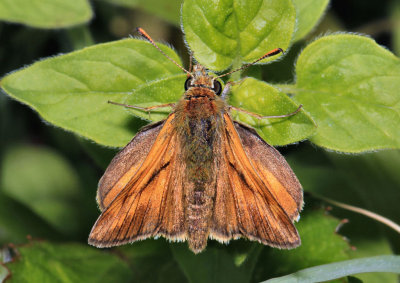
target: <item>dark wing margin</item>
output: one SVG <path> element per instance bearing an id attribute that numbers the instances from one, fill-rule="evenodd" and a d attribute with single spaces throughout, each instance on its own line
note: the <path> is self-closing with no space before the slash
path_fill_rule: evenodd
<path id="1" fill-rule="evenodd" d="M 183 179 L 180 175 L 185 170 L 184 165 L 178 160 L 179 149 L 176 145 L 177 134 L 172 125 L 174 114 L 172 113 L 162 126 L 149 152 L 137 170 L 129 170 L 117 180 L 114 186 L 120 186 L 119 193 L 104 210 L 96 222 L 89 236 L 89 244 L 99 247 L 107 247 L 120 245 L 149 237 L 163 236 L 171 240 L 185 240 L 183 201 Z M 152 134 L 146 137 L 151 138 Z"/>

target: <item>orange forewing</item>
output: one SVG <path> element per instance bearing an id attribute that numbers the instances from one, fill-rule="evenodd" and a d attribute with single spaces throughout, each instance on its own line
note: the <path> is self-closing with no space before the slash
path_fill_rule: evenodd
<path id="1" fill-rule="evenodd" d="M 257 172 L 259 177 L 265 186 L 277 201 L 292 221 L 297 220 L 303 205 L 303 195 L 302 188 L 297 178 L 283 156 L 273 147 L 268 144 L 257 134 L 255 130 L 247 126 L 237 122 L 234 122 L 235 128 L 239 136 L 246 154 L 251 162 L 255 172 Z"/>
<path id="2" fill-rule="evenodd" d="M 99 247 L 106 247 L 118 245 L 152 236 L 162 235 L 173 240 L 184 239 L 182 192 L 183 186 L 180 175 L 183 169 L 177 158 L 176 135 L 171 123 L 175 114 L 171 114 L 164 124 L 146 157 L 141 165 L 134 164 L 124 172 L 111 188 L 105 191 L 109 193 L 100 194 L 99 202 L 104 204 L 108 203 L 107 198 L 109 194 L 117 194 L 105 209 L 96 222 L 89 236 L 89 243 Z M 153 135 L 148 135 L 149 139 Z"/>
<path id="3" fill-rule="evenodd" d="M 271 246 L 283 248 L 291 248 L 300 245 L 300 238 L 292 222 L 292 217 L 297 217 L 299 212 L 296 208 L 302 206 L 301 186 L 296 178 L 287 183 L 282 184 L 278 181 L 279 177 L 274 177 L 275 182 L 264 183 L 265 173 L 259 170 L 267 171 L 269 177 L 273 174 L 266 164 L 258 168 L 254 165 L 259 161 L 251 158 L 252 153 L 248 154 L 249 148 L 244 148 L 243 144 L 250 146 L 243 141 L 248 138 L 256 142 L 258 146 L 263 145 L 263 151 L 274 151 L 267 154 L 274 159 L 270 162 L 284 161 L 287 167 L 280 170 L 288 170 L 287 174 L 293 174 L 281 155 L 273 148 L 264 142 L 253 132 L 245 128 L 241 129 L 239 124 L 235 126 L 228 114 L 224 114 L 225 131 L 223 144 L 225 155 L 217 173 L 220 177 L 217 182 L 215 207 L 211 229 L 211 237 L 221 241 L 227 241 L 231 238 L 245 237 Z M 293 199 L 288 191 L 296 192 L 297 201 Z M 281 201 L 287 199 L 291 200 L 289 204 Z M 236 127 L 241 133 L 240 138 Z M 290 188 L 286 188 L 282 185 L 291 186 Z M 275 162 L 275 167 L 281 164 Z M 266 152 L 258 152 L 261 154 Z"/>

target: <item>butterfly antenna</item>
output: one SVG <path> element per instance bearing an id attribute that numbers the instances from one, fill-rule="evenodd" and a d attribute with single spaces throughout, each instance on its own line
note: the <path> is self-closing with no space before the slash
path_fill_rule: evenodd
<path id="1" fill-rule="evenodd" d="M 193 64 L 193 56 L 191 52 L 190 51 L 189 64 L 189 72 L 192 72 Z"/>
<path id="2" fill-rule="evenodd" d="M 243 65 L 242 67 L 236 69 L 224 74 L 217 76 L 215 79 L 223 77 L 231 74 L 238 71 L 245 69 L 266 58 L 276 55 L 280 53 L 284 53 L 284 52 L 281 48 L 277 48 L 275 49 L 270 51 L 259 58 L 251 63 Z"/>
<path id="3" fill-rule="evenodd" d="M 192 74 L 180 65 L 174 60 L 170 57 L 163 51 L 159 48 L 159 47 L 154 41 L 142 28 L 138 27 L 137 30 L 137 31 L 141 36 L 145 38 L 159 51 L 167 58 L 177 66 L 189 75 L 192 76 Z"/>

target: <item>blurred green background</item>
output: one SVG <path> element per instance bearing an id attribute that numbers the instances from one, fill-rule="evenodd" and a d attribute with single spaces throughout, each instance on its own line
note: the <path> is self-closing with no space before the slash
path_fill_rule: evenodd
<path id="1" fill-rule="evenodd" d="M 97 183 L 110 160 L 118 150 L 102 147 L 48 124 L 29 108 L 1 93 L 0 105 L 0 245 L 27 243 L 26 235 L 61 243 L 75 242 L 86 244 L 88 234 L 99 213 L 95 199 Z M 90 2 L 95 16 L 89 23 L 71 28 L 42 29 L 4 21 L 0 22 L 0 77 L 44 58 L 70 52 L 92 44 L 112 41 L 135 35 L 135 27 L 141 26 L 157 41 L 166 42 L 174 47 L 184 62 L 188 63 L 188 56 L 179 22 L 180 1 L 171 1 L 162 8 L 153 9 L 152 5 L 160 5 L 155 1 L 135 1 L 134 7 L 120 4 L 125 1 L 99 1 Z M 397 149 L 357 155 L 347 155 L 325 151 L 305 142 L 279 149 L 286 157 L 302 183 L 305 190 L 371 210 L 400 223 L 400 154 Z M 269 82 L 284 83 L 294 80 L 292 68 L 299 51 L 314 38 L 329 33 L 343 31 L 368 35 L 397 55 L 400 56 L 400 1 L 388 1 L 333 0 L 317 28 L 304 40 L 295 44 L 283 61 L 260 67 L 263 78 Z M 339 233 L 349 239 L 349 249 L 359 249 L 358 257 L 365 255 L 400 253 L 399 235 L 380 224 L 359 215 L 333 207 L 328 213 L 340 219 L 348 219 L 349 223 L 342 226 Z M 178 282 L 187 278 L 188 271 L 183 267 L 184 272 L 170 272 L 178 269 L 178 263 L 172 259 L 164 240 L 139 242 L 134 253 L 128 252 L 121 257 L 127 259 L 139 282 L 162 281 L 168 277 Z M 271 264 L 267 269 L 256 265 L 251 281 L 262 280 L 275 265 Z M 314 207 L 325 209 L 328 205 L 306 194 L 306 210 Z M 179 253 L 185 253 L 177 248 L 174 252 L 174 259 L 179 259 Z M 158 265 L 163 271 L 154 272 L 154 265 Z M 135 257 L 141 257 L 140 263 L 135 262 Z M 388 282 L 395 282 L 396 278 L 390 277 Z M 337 50 L 344 54 L 347 50 Z M 210 246 L 219 246 L 214 242 Z"/>

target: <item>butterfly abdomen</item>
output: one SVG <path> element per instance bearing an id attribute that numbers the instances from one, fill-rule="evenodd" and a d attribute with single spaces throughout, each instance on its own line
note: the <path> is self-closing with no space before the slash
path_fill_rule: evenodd
<path id="1" fill-rule="evenodd" d="M 212 174 L 214 171 L 214 152 L 213 148 L 217 139 L 216 130 L 217 119 L 215 115 L 209 112 L 205 109 L 204 111 L 199 111 L 197 115 L 192 116 L 184 115 L 180 126 L 182 138 L 182 157 L 186 165 L 186 170 L 185 174 L 186 178 L 184 193 L 186 211 L 185 212 L 185 223 L 189 246 L 192 251 L 199 252 L 205 248 L 207 243 L 212 212 L 214 204 L 215 191 L 211 185 L 216 177 Z M 203 105 L 199 102 L 198 106 Z"/>

